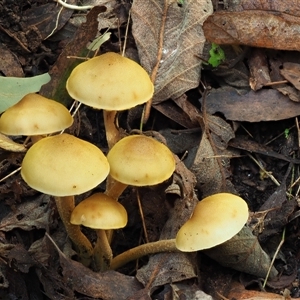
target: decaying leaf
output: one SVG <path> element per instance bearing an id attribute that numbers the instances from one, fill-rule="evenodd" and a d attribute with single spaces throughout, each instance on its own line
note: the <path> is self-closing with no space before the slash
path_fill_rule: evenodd
<path id="1" fill-rule="evenodd" d="M 63 271 L 62 273 L 65 281 L 68 286 L 72 287 L 72 289 L 84 295 L 95 298 L 100 298 L 104 300 L 126 299 L 127 298 L 142 288 L 141 286 L 134 277 L 124 275 L 114 271 L 109 271 L 98 273 L 92 271 L 80 263 L 72 260 L 65 256 L 56 245 L 49 235 L 48 237 L 54 245 L 59 253 L 60 261 Z"/>
<path id="2" fill-rule="evenodd" d="M 207 114 L 207 125 L 208 129 L 203 132 L 199 146 L 191 150 L 185 162 L 195 175 L 197 179 L 197 183 L 196 187 L 201 190 L 203 197 L 222 191 L 232 191 L 231 185 L 227 179 L 227 173 L 226 169 L 229 164 L 229 160 L 228 153 L 223 152 L 227 147 L 228 141 L 234 137 L 234 133 L 230 125 L 220 118 L 216 116 L 211 116 Z"/>
<path id="3" fill-rule="evenodd" d="M 5 231 L 5 232 L 13 230 L 14 228 L 18 228 L 27 231 L 34 229 L 46 229 L 49 227 L 49 223 L 51 212 L 48 206 L 50 200 L 50 196 L 46 195 L 42 195 L 32 200 L 32 199 L 18 205 L 15 211 L 12 212 L 2 219 L 0 223 L 0 231 Z"/>
<path id="4" fill-rule="evenodd" d="M 266 55 L 264 50 L 256 48 L 256 49 L 251 50 L 251 52 L 250 57 L 248 61 L 251 75 L 249 82 L 250 86 L 254 91 L 258 90 L 271 81 L 269 71 L 269 67 Z"/>
<path id="5" fill-rule="evenodd" d="M 13 265 L 15 269 L 19 270 L 23 273 L 28 273 L 30 268 L 34 265 L 35 265 L 35 262 L 31 257 L 29 253 L 24 247 L 23 245 L 19 244 L 17 244 L 11 249 L 7 255 L 7 260 L 8 258 L 9 265 Z"/>
<path id="6" fill-rule="evenodd" d="M 283 68 L 280 71 L 281 75 L 287 80 L 294 85 L 295 88 L 297 88 L 297 90 L 300 90 L 300 65 L 297 63 L 286 62 L 283 64 Z"/>
<path id="7" fill-rule="evenodd" d="M 300 104 L 291 101 L 278 91 L 269 89 L 263 89 L 255 92 L 251 91 L 243 95 L 234 90 L 224 90 L 220 89 L 216 90 L 213 89 L 207 97 L 206 105 L 207 111 L 211 114 L 218 112 L 224 114 L 225 118 L 229 120 L 253 122 L 282 120 L 294 117 L 300 115 Z"/>
<path id="8" fill-rule="evenodd" d="M 140 1 L 134 0 L 132 7 L 132 31 L 139 53 L 142 65 L 151 76 L 152 81 L 155 83 L 155 92 L 153 103 L 158 103 L 169 98 L 176 98 L 180 96 L 189 89 L 197 87 L 200 79 L 201 60 L 197 56 L 201 55 L 205 40 L 202 29 L 202 25 L 205 19 L 213 12 L 211 1 L 207 0 L 185 0 L 180 6 L 177 1 L 171 0 Z"/>
<path id="9" fill-rule="evenodd" d="M 20 62 L 17 58 L 17 57 L 6 45 L 2 44 L 0 46 L 1 55 L 0 66 L 0 71 L 7 77 L 24 77 L 24 73 Z"/>
<path id="10" fill-rule="evenodd" d="M 275 191 L 266 201 L 259 209 L 259 211 L 266 211 L 267 213 L 264 219 L 262 225 L 263 229 L 258 237 L 260 242 L 267 241 L 270 237 L 279 235 L 284 227 L 288 224 L 289 218 L 295 210 L 297 206 L 297 201 L 294 199 L 287 199 L 286 194 L 287 187 L 285 183 L 282 183 Z"/>
<path id="11" fill-rule="evenodd" d="M 238 234 L 228 241 L 220 245 L 204 251 L 205 254 L 217 261 L 222 265 L 233 269 L 260 277 L 265 278 L 267 274 L 271 261 L 270 257 L 264 252 L 259 243 L 256 237 L 252 233 L 249 227 L 245 226 Z M 269 277 L 273 278 L 278 274 L 277 270 L 273 267 L 270 273 Z"/>
<path id="12" fill-rule="evenodd" d="M 23 144 L 19 144 L 15 142 L 11 139 L 4 135 L 0 133 L 0 148 L 1 148 L 8 151 L 17 152 L 24 152 L 27 150 Z"/>
<path id="13" fill-rule="evenodd" d="M 290 14 L 271 11 L 255 10 L 246 10 L 239 12 L 228 12 L 224 11 L 216 12 L 207 19 L 203 25 L 203 30 L 208 41 L 218 44 L 240 44 L 255 47 L 259 47 L 283 50 L 298 50 L 300 47 L 300 38 L 298 33 L 300 26 L 300 22 L 299 18 Z"/>
<path id="14" fill-rule="evenodd" d="M 266 292 L 254 291 L 246 290 L 244 286 L 241 283 L 235 282 L 232 285 L 231 290 L 228 296 L 227 295 L 228 299 L 232 299 L 253 300 L 286 300 L 291 299 L 288 292 L 287 297 L 278 294 Z M 293 300 L 300 300 L 300 298 L 293 298 Z"/>
<path id="15" fill-rule="evenodd" d="M 178 283 L 176 284 L 171 284 L 170 286 L 172 290 L 172 297 L 171 299 L 175 300 L 179 300 L 185 297 L 185 299 L 192 299 L 197 300 L 195 299 L 208 300 L 213 300 L 213 298 L 209 295 L 208 295 L 199 289 L 199 287 L 195 285 L 191 286 L 192 285 L 186 285 L 182 283 Z"/>

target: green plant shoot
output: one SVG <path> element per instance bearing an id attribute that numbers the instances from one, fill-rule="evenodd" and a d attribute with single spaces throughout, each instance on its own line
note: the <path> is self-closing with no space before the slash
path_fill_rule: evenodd
<path id="1" fill-rule="evenodd" d="M 288 128 L 284 130 L 284 134 L 286 139 L 288 139 L 290 133 Z"/>
<path id="2" fill-rule="evenodd" d="M 225 59 L 225 54 L 221 47 L 218 45 L 214 43 L 213 42 L 210 50 L 209 51 L 210 57 L 208 61 L 208 62 L 211 66 L 216 67 L 220 65 Z"/>

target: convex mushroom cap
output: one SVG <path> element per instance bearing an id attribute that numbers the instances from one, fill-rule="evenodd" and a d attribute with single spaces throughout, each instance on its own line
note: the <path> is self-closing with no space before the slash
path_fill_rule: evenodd
<path id="1" fill-rule="evenodd" d="M 73 122 L 73 118 L 67 108 L 61 104 L 37 94 L 30 93 L 25 96 L 17 103 L 6 110 L 2 115 L 0 119 L 0 132 L 1 132 L 7 135 L 28 135 L 28 136 L 49 134 L 63 130 L 71 126 Z"/>
<path id="2" fill-rule="evenodd" d="M 191 217 L 179 230 L 176 237 L 176 246 L 180 251 L 189 252 L 211 248 L 229 240 L 241 230 L 247 221 L 248 217 L 248 207 L 246 202 L 241 198 L 235 195 L 228 193 L 218 193 L 203 199 L 197 204 Z"/>
<path id="3" fill-rule="evenodd" d="M 110 111 L 125 110 L 146 102 L 153 97 L 154 87 L 147 72 L 138 64 L 132 60 L 113 52 L 109 52 L 82 63 L 73 69 L 67 81 L 66 86 L 68 92 L 71 97 L 87 105 L 98 109 L 102 109 Z"/>
<path id="4" fill-rule="evenodd" d="M 44 138 L 33 145 L 27 152 L 22 163 L 21 175 L 26 183 L 31 187 L 41 192 L 55 196 L 68 196 L 80 194 L 89 190 L 95 187 L 103 181 L 107 176 L 109 172 L 109 165 L 107 160 L 101 150 L 92 144 L 68 134 L 64 133 L 63 134 Z"/>
<path id="5" fill-rule="evenodd" d="M 158 184 L 170 178 L 175 169 L 175 160 L 173 154 L 168 147 L 154 139 L 153 138 L 141 135 L 132 135 L 124 138 L 117 142 L 109 152 L 107 156 L 110 166 L 110 174 L 112 178 L 124 184 L 138 186 L 149 186 Z"/>
<path id="6" fill-rule="evenodd" d="M 90 228 L 97 229 L 102 229 L 106 230 L 111 229 L 116 229 L 125 227 L 127 223 L 127 213 L 124 207 L 118 202 L 114 199 L 102 193 L 96 193 L 82 201 L 76 206 L 71 215 L 71 224 L 79 225 L 83 225 Z"/>

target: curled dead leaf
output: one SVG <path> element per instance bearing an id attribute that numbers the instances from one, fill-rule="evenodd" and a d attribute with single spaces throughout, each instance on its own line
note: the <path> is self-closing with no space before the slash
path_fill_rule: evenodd
<path id="1" fill-rule="evenodd" d="M 17 152 L 24 152 L 27 150 L 23 144 L 19 144 L 15 142 L 11 139 L 4 135 L 0 133 L 0 148 L 1 148 L 8 151 Z"/>

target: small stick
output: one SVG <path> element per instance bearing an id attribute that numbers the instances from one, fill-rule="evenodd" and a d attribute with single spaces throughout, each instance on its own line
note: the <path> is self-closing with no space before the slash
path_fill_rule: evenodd
<path id="1" fill-rule="evenodd" d="M 63 0 L 55 0 L 56 2 L 60 4 L 64 7 L 69 9 L 78 10 L 86 10 L 91 9 L 95 6 L 91 5 L 83 6 L 72 5 L 62 1 Z"/>

